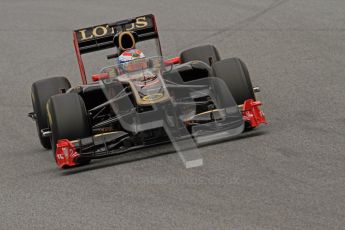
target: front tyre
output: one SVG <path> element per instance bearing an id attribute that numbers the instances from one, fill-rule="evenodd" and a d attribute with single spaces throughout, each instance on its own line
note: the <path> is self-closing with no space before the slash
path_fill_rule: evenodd
<path id="1" fill-rule="evenodd" d="M 243 61 L 238 58 L 229 58 L 217 62 L 212 65 L 215 76 L 223 80 L 227 86 L 233 97 L 238 105 L 242 105 L 246 100 L 251 99 L 255 100 L 255 96 L 252 84 L 247 67 L 246 66 Z M 253 129 L 246 121 L 245 128 L 246 131 Z"/>
<path id="2" fill-rule="evenodd" d="M 53 152 L 55 155 L 56 145 L 58 140 L 63 139 L 73 140 L 80 139 L 88 137 L 92 135 L 92 131 L 89 120 L 86 108 L 83 99 L 76 93 L 68 93 L 64 94 L 52 96 L 47 105 L 48 115 L 48 120 L 49 126 L 52 132 L 51 143 L 53 147 Z M 81 164 L 86 164 L 90 162 L 90 160 L 86 161 Z"/>
<path id="3" fill-rule="evenodd" d="M 225 82 L 237 104 L 242 105 L 245 100 L 251 99 L 255 100 L 255 97 L 251 81 L 248 70 L 246 66 L 243 61 L 238 58 L 229 58 L 217 62 L 212 65 L 215 76 L 221 79 Z"/>

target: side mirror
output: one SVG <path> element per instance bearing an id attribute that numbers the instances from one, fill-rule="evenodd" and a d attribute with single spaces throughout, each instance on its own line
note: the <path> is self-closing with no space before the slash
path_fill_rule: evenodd
<path id="1" fill-rule="evenodd" d="M 116 54 L 113 54 L 107 55 L 107 59 L 109 59 L 107 60 L 117 58 L 119 56 L 116 52 Z"/>
<path id="2" fill-rule="evenodd" d="M 93 74 L 92 76 L 92 80 L 95 82 L 103 79 L 108 79 L 110 77 L 109 74 L 110 73 L 101 73 L 97 74 Z"/>

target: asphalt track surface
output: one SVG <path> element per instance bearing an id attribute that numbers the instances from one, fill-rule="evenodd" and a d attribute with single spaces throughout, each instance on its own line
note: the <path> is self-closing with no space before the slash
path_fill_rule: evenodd
<path id="1" fill-rule="evenodd" d="M 345 1 L 301 0 L 265 0 L 173 1 L 169 0 L 107 1 L 0 0 L 0 195 L 0 229 L 324 229 L 344 229 L 345 223 L 345 91 Z M 30 88 L 33 81 L 51 76 L 67 75 L 75 85 L 79 82 L 78 68 L 72 45 L 72 29 L 116 20 L 153 12 L 157 17 L 165 56 L 173 57 L 183 49 L 201 44 L 215 44 L 223 57 L 239 57 L 247 63 L 254 85 L 260 86 L 262 91 L 258 96 L 264 103 L 264 110 L 270 124 L 232 140 L 200 148 L 205 166 L 186 170 L 183 166 L 177 154 L 171 154 L 172 147 L 168 145 L 134 152 L 125 156 L 95 161 L 87 167 L 59 171 L 50 152 L 42 149 L 37 138 L 34 123 L 25 115 L 31 111 Z"/>

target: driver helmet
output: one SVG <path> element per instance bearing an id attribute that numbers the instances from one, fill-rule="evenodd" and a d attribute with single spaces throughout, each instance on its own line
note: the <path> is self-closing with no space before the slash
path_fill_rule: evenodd
<path id="1" fill-rule="evenodd" d="M 137 49 L 130 49 L 125 51 L 119 56 L 118 61 L 118 63 L 121 64 L 121 68 L 126 72 L 131 72 L 146 69 L 148 66 L 148 62 L 145 58 L 145 56 L 141 50 Z"/>

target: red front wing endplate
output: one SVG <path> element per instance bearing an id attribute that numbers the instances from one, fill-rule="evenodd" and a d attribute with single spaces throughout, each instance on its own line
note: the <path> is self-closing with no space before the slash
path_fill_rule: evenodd
<path id="1" fill-rule="evenodd" d="M 242 110 L 243 119 L 247 122 L 249 123 L 250 127 L 254 128 L 258 126 L 263 123 L 266 124 L 267 124 L 265 116 L 261 109 L 258 107 L 262 105 L 263 104 L 259 101 L 254 101 L 253 99 L 249 99 L 245 101 L 243 105 Z"/>
<path id="2" fill-rule="evenodd" d="M 68 166 L 75 166 L 76 164 L 75 159 L 80 156 L 79 155 L 76 151 L 75 147 L 72 142 L 67 139 L 62 139 L 58 141 L 56 150 L 55 155 L 56 162 L 58 166 L 58 167 L 62 168 Z"/>

